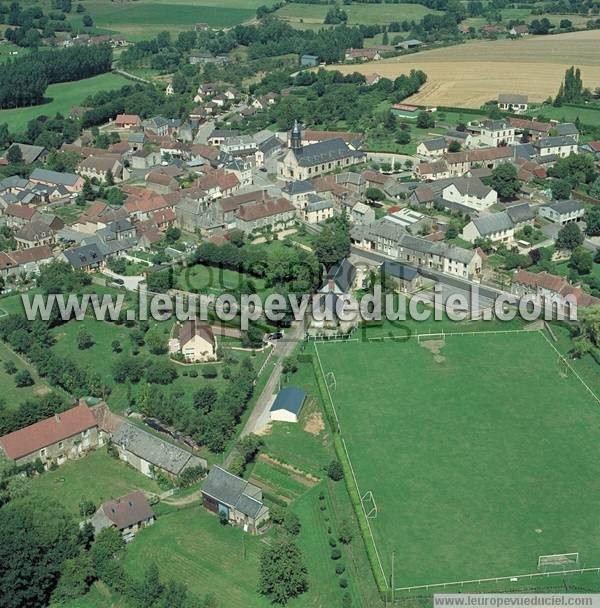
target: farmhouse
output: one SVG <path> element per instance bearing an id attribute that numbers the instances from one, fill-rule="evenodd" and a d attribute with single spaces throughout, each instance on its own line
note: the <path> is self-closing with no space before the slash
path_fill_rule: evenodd
<path id="1" fill-rule="evenodd" d="M 550 156 L 566 157 L 578 151 L 578 144 L 572 137 L 566 136 L 551 136 L 538 139 L 533 145 L 541 157 Z"/>
<path id="2" fill-rule="evenodd" d="M 417 154 L 423 156 L 430 157 L 443 156 L 448 150 L 448 145 L 446 139 L 443 137 L 433 139 L 424 141 L 417 146 Z"/>
<path id="3" fill-rule="evenodd" d="M 548 136 L 551 128 L 551 124 L 527 119 L 510 117 L 508 120 L 510 125 L 515 128 L 516 133 L 522 134 L 527 133 L 532 140 L 534 140 Z"/>
<path id="4" fill-rule="evenodd" d="M 139 127 L 141 124 L 141 120 L 138 115 L 124 114 L 118 114 L 115 119 L 114 123 L 116 127 L 125 129 L 129 129 Z"/>
<path id="5" fill-rule="evenodd" d="M 53 230 L 48 225 L 41 221 L 37 220 L 33 220 L 21 228 L 19 232 L 15 234 L 15 241 L 16 239 L 18 249 L 27 249 L 47 245 L 52 245 L 55 241 L 55 235 Z"/>
<path id="6" fill-rule="evenodd" d="M 462 233 L 462 238 L 473 244 L 477 238 L 489 239 L 492 243 L 497 244 L 501 243 L 508 244 L 512 243 L 514 235 L 514 226 L 507 212 L 505 211 L 498 213 L 492 213 L 473 220 L 464 227 Z"/>
<path id="7" fill-rule="evenodd" d="M 305 54 L 301 56 L 300 63 L 301 67 L 315 67 L 319 65 L 319 57 L 315 55 Z"/>
<path id="8" fill-rule="evenodd" d="M 89 272 L 101 267 L 104 263 L 104 255 L 99 248 L 97 244 L 94 243 L 65 250 L 58 257 L 59 260 L 67 262 L 76 270 L 82 270 Z"/>
<path id="9" fill-rule="evenodd" d="M 308 196 L 306 204 L 302 211 L 302 216 L 305 221 L 311 224 L 319 223 L 334 216 L 334 207 L 332 202 L 322 198 L 318 195 L 310 193 Z"/>
<path id="10" fill-rule="evenodd" d="M 279 421 L 297 423 L 306 399 L 306 394 L 303 389 L 296 387 L 289 386 L 280 390 L 270 408 L 270 417 L 271 421 Z"/>
<path id="11" fill-rule="evenodd" d="M 103 432 L 98 430 L 96 420 L 92 412 L 85 403 L 81 403 L 77 406 L 34 424 L 0 437 L 0 447 L 6 456 L 18 465 L 23 465 L 40 459 L 46 469 L 52 464 L 60 465 L 68 460 L 80 458 L 87 452 L 103 445 L 106 438 Z"/>
<path id="12" fill-rule="evenodd" d="M 582 203 L 574 200 L 562 200 L 539 206 L 538 210 L 539 216 L 548 219 L 553 222 L 563 225 L 569 223 L 578 222 L 582 220 L 585 212 L 585 208 Z"/>
<path id="13" fill-rule="evenodd" d="M 78 173 L 83 176 L 91 179 L 96 178 L 99 182 L 104 183 L 108 180 L 107 176 L 110 172 L 114 180 L 120 180 L 122 176 L 123 168 L 122 164 L 115 155 L 91 156 L 81 161 L 77 168 Z"/>
<path id="14" fill-rule="evenodd" d="M 68 192 L 74 193 L 79 192 L 83 189 L 84 182 L 83 178 L 77 175 L 69 173 L 62 173 L 45 169 L 35 168 L 29 179 L 33 184 L 40 184 L 52 187 L 64 186 Z"/>
<path id="15" fill-rule="evenodd" d="M 263 503 L 262 490 L 257 486 L 237 476 L 218 466 L 214 465 L 210 470 L 209 474 L 202 487 L 202 493 L 203 503 L 206 509 L 218 514 L 231 524 L 241 527 L 247 532 L 254 534 L 258 533 L 261 526 L 266 523 L 269 517 L 269 509 Z"/>
<path id="16" fill-rule="evenodd" d="M 37 161 L 43 162 L 49 154 L 45 147 L 20 143 L 13 143 L 7 151 L 7 156 L 11 149 L 16 148 L 20 150 L 22 158 L 22 162 L 27 165 L 31 164 Z"/>
<path id="17" fill-rule="evenodd" d="M 514 144 L 515 140 L 515 130 L 506 120 L 485 120 L 480 123 L 479 131 L 479 139 L 480 143 L 486 146 L 495 147 L 510 145 Z"/>
<path id="18" fill-rule="evenodd" d="M 289 142 L 289 150 L 278 164 L 278 175 L 280 179 L 289 180 L 306 180 L 328 172 L 361 162 L 366 155 L 362 152 L 352 150 L 342 138 L 328 139 L 318 143 L 302 146 L 302 130 L 296 122 L 290 133 Z"/>
<path id="19" fill-rule="evenodd" d="M 350 48 L 345 51 L 344 59 L 347 61 L 377 61 L 381 59 L 380 53 L 375 49 L 370 48 L 366 49 L 356 49 Z"/>
<path id="20" fill-rule="evenodd" d="M 415 174 L 423 180 L 434 181 L 450 177 L 450 172 L 448 164 L 444 159 L 432 162 L 422 162 L 415 167 Z"/>
<path id="21" fill-rule="evenodd" d="M 168 442 L 128 422 L 123 422 L 112 435 L 112 442 L 117 448 L 120 459 L 128 463 L 146 476 L 153 478 L 158 469 L 170 477 L 175 478 L 188 468 L 200 466 L 206 468 L 207 464 L 206 460 L 196 456 L 190 452 Z"/>
<path id="22" fill-rule="evenodd" d="M 525 112 L 528 108 L 528 96 L 519 94 L 499 94 L 498 99 L 498 108 L 501 110 L 519 114 Z"/>
<path id="23" fill-rule="evenodd" d="M 181 353 L 186 362 L 203 362 L 216 360 L 216 350 L 217 346 L 215 337 L 211 327 L 207 323 L 202 323 L 195 319 L 188 320 L 177 326 L 174 333 L 175 335 L 169 342 L 169 350 L 170 354 Z"/>
<path id="24" fill-rule="evenodd" d="M 120 532 L 125 542 L 130 542 L 139 530 L 153 524 L 155 520 L 155 515 L 145 495 L 140 491 L 136 491 L 124 496 L 104 502 L 90 520 L 96 537 L 103 530 L 107 528 L 114 528 Z"/>

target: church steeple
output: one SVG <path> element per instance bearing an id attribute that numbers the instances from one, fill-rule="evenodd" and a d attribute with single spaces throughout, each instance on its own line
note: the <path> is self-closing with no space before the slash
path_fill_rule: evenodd
<path id="1" fill-rule="evenodd" d="M 298 150 L 302 148 L 302 135 L 301 128 L 297 120 L 295 120 L 294 125 L 290 131 L 289 142 L 289 147 L 294 150 Z"/>

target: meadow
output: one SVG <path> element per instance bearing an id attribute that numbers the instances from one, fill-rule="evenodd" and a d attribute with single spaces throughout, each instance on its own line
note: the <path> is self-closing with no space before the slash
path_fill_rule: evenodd
<path id="1" fill-rule="evenodd" d="M 127 84 L 131 84 L 131 81 L 117 74 L 108 73 L 77 81 L 49 85 L 46 91 L 47 103 L 29 107 L 0 110 L 0 123 L 7 123 L 11 132 L 18 132 L 24 129 L 29 121 L 39 116 L 44 115 L 52 117 L 57 113 L 67 115 L 72 107 L 80 104 L 88 95 L 92 95 L 100 91 L 117 89 Z"/>
<path id="2" fill-rule="evenodd" d="M 31 481 L 30 486 L 30 494 L 44 499 L 50 498 L 59 501 L 78 521 L 80 518 L 79 505 L 82 498 L 93 501 L 96 506 L 107 500 L 121 496 L 137 490 L 159 494 L 161 490 L 155 481 L 146 477 L 127 464 L 108 455 L 104 447 L 91 453 L 81 460 L 68 462 L 55 471 L 49 471 Z"/>
<path id="3" fill-rule="evenodd" d="M 342 5 L 343 10 L 348 14 L 347 25 L 386 25 L 393 21 L 413 20 L 417 21 L 427 14 L 441 14 L 440 12 L 418 4 L 401 4 L 362 4 Z M 324 5 L 289 3 L 275 12 L 276 16 L 296 27 L 307 29 L 312 28 L 317 29 L 324 26 L 323 22 L 332 5 Z"/>
<path id="4" fill-rule="evenodd" d="M 579 552 L 583 566 L 600 566 L 600 543 L 597 539 L 598 524 L 593 514 L 600 495 L 594 481 L 600 472 L 596 435 L 600 422 L 598 404 L 572 373 L 564 375 L 556 353 L 539 332 L 447 337 L 444 345 L 418 341 L 325 343 L 316 346 L 325 372 L 334 371 L 337 385 L 333 398 L 361 493 L 371 490 L 378 508 L 377 518 L 370 521 L 385 572 L 389 575 L 391 551 L 396 551 L 396 587 L 535 572 L 540 554 Z"/>
<path id="5" fill-rule="evenodd" d="M 580 67 L 585 86 L 595 87 L 600 80 L 600 56 L 597 51 L 600 40 L 600 30 L 587 31 L 547 36 L 531 36 L 516 40 L 480 41 L 436 49 L 360 65 L 338 65 L 328 67 L 346 73 L 359 72 L 365 74 L 377 73 L 392 79 L 413 69 L 423 70 L 429 78 L 420 91 L 406 100 L 410 103 L 425 105 L 439 105 L 472 108 L 478 108 L 487 101 L 495 99 L 500 92 L 526 93 L 532 102 L 540 102 L 556 94 L 566 69 L 573 65 Z"/>

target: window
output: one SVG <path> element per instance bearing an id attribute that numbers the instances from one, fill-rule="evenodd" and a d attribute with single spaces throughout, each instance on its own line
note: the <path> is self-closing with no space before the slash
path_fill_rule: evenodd
<path id="1" fill-rule="evenodd" d="M 64 444 L 62 441 L 58 443 L 58 447 L 59 449 L 63 449 L 64 445 Z"/>

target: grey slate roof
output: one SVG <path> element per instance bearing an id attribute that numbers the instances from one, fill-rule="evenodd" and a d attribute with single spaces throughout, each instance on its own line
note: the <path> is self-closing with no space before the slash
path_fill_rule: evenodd
<path id="1" fill-rule="evenodd" d="M 160 438 L 128 422 L 124 422 L 112 436 L 112 441 L 123 448 L 155 466 L 177 476 L 186 468 L 199 465 L 206 466 L 206 462 L 191 453 Z"/>
<path id="2" fill-rule="evenodd" d="M 30 164 L 36 161 L 46 150 L 43 146 L 38 146 L 15 142 L 10 146 L 9 150 L 15 146 L 19 147 L 21 151 L 22 156 L 24 164 Z"/>
<path id="3" fill-rule="evenodd" d="M 306 397 L 306 393 L 303 389 L 296 387 L 290 386 L 283 389 L 278 393 L 276 398 L 271 406 L 270 411 L 286 410 L 298 415 L 303 407 Z"/>
<path id="4" fill-rule="evenodd" d="M 288 182 L 282 189 L 282 191 L 289 195 L 293 195 L 302 194 L 315 191 L 315 188 L 311 182 L 307 180 L 300 180 L 298 181 Z"/>
<path id="5" fill-rule="evenodd" d="M 507 212 L 503 210 L 503 212 L 485 215 L 474 220 L 473 221 L 479 232 L 482 236 L 505 230 L 509 230 L 514 226 Z"/>
<path id="6" fill-rule="evenodd" d="M 417 269 L 400 263 L 389 260 L 385 260 L 381 267 L 383 273 L 399 279 L 410 281 L 414 280 L 419 274 Z"/>
<path id="7" fill-rule="evenodd" d="M 552 128 L 556 130 L 558 136 L 574 136 L 579 134 L 579 130 L 574 123 L 561 123 Z"/>
<path id="8" fill-rule="evenodd" d="M 535 215 L 534 211 L 526 201 L 525 203 L 516 204 L 506 208 L 506 212 L 514 224 L 533 219 Z"/>
<path id="9" fill-rule="evenodd" d="M 63 252 L 68 261 L 74 269 L 79 269 L 98 264 L 102 262 L 104 258 L 104 256 L 97 244 L 86 244 L 72 249 L 68 249 Z"/>
<path id="10" fill-rule="evenodd" d="M 362 157 L 366 155 L 361 152 L 351 150 L 342 138 L 334 138 L 308 145 L 293 151 L 296 157 L 298 163 L 302 166 L 311 166 L 332 161 L 335 161 L 352 156 L 357 157 Z"/>
<path id="11" fill-rule="evenodd" d="M 466 264 L 470 263 L 473 258 L 474 252 L 463 248 L 451 246 L 443 242 L 434 242 L 418 237 L 407 234 L 404 234 L 399 240 L 399 246 L 423 253 L 435 255 Z"/>
<path id="12" fill-rule="evenodd" d="M 0 192 L 1 192 L 7 189 L 14 188 L 23 188 L 27 187 L 28 180 L 24 179 L 17 175 L 13 175 L 15 176 L 8 177 L 0 181 Z"/>
<path id="13" fill-rule="evenodd" d="M 207 478 L 204 482 L 202 488 L 203 494 L 206 494 L 222 504 L 234 508 L 248 516 L 254 518 L 258 516 L 263 506 L 262 501 L 257 498 L 261 493 L 255 493 L 250 483 L 241 478 L 236 476 L 215 464 L 210 470 Z"/>
<path id="14" fill-rule="evenodd" d="M 533 144 L 537 148 L 541 148 L 563 146 L 576 145 L 575 141 L 572 137 L 566 136 L 553 136 L 551 137 L 541 138 Z"/>
<path id="15" fill-rule="evenodd" d="M 80 179 L 78 175 L 67 173 L 62 173 L 44 169 L 36 168 L 31 175 L 31 180 L 37 180 L 66 186 L 75 184 Z"/>
<path id="16" fill-rule="evenodd" d="M 342 260 L 330 268 L 328 275 L 343 293 L 347 293 L 350 289 L 356 277 L 356 268 L 347 258 L 343 258 Z"/>
<path id="17" fill-rule="evenodd" d="M 563 200 L 559 201 L 556 201 L 542 206 L 545 207 L 550 208 L 560 215 L 573 212 L 584 208 L 583 204 L 577 201 L 573 200 Z"/>
<path id="18" fill-rule="evenodd" d="M 444 137 L 441 137 L 433 139 L 424 141 L 421 143 L 430 151 L 442 150 L 447 148 L 447 143 Z"/>

